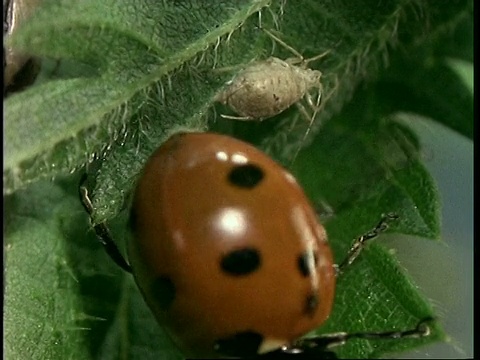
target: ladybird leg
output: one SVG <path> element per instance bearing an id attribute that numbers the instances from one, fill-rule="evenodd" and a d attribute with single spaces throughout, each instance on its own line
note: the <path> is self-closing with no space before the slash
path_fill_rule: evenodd
<path id="1" fill-rule="evenodd" d="M 106 224 L 103 222 L 98 224 L 93 226 L 93 227 L 98 239 L 111 259 L 120 267 L 131 274 L 132 270 L 130 266 L 120 252 L 117 246 L 113 240 L 110 232 Z M 82 204 L 89 216 L 90 220 L 94 210 L 88 191 L 86 184 L 87 174 L 84 174 L 82 177 L 79 188 L 79 193 Z"/>
<path id="2" fill-rule="evenodd" d="M 388 227 L 388 223 L 389 221 L 398 219 L 398 215 L 394 213 L 389 213 L 383 216 L 379 222 L 372 230 L 361 236 L 356 239 L 350 249 L 345 259 L 339 265 L 335 265 L 336 271 L 336 276 L 340 275 L 344 271 L 346 267 L 351 265 L 359 255 L 365 246 L 366 242 L 377 237 L 380 233 L 385 231 Z"/>
<path id="3" fill-rule="evenodd" d="M 300 339 L 295 342 L 293 349 L 303 352 L 306 350 L 316 349 L 321 351 L 326 349 L 345 344 L 348 340 L 352 338 L 373 340 L 384 339 L 396 340 L 406 338 L 420 338 L 429 336 L 431 332 L 429 324 L 435 320 L 433 317 L 428 317 L 420 320 L 415 328 L 407 330 L 399 331 L 371 332 L 364 332 L 350 333 L 342 332 L 329 334 L 325 334 L 314 337 Z M 289 349 L 290 352 L 292 348 L 287 348 L 285 350 Z"/>

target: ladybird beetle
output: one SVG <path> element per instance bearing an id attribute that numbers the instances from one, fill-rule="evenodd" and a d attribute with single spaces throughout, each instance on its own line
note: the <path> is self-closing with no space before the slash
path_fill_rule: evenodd
<path id="1" fill-rule="evenodd" d="M 152 312 L 185 354 L 194 357 L 233 357 L 274 356 L 289 357 L 312 353 L 328 359 L 336 356 L 327 349 L 354 337 L 371 339 L 427 336 L 429 332 L 426 320 L 419 323 L 416 329 L 399 332 L 371 333 L 340 333 L 301 339 L 304 334 L 320 326 L 328 317 L 333 305 L 336 276 L 355 260 L 366 241 L 375 237 L 387 227 L 387 221 L 397 217 L 392 214 L 385 216 L 374 229 L 356 240 L 346 258 L 339 266 L 334 265 L 325 230 L 317 220 L 315 213 L 304 193 L 291 174 L 255 147 L 227 136 L 210 133 L 178 133 L 167 140 L 149 159 L 139 180 L 133 202 L 130 219 L 133 236 L 128 246 L 129 265 L 123 258 L 114 244 L 104 222 L 93 227 L 110 256 L 123 268 L 133 274 L 136 282 Z M 86 186 L 80 186 L 81 199 L 90 216 L 93 210 Z"/>
<path id="2" fill-rule="evenodd" d="M 326 239 L 326 234 L 302 190 L 291 174 L 253 146 L 226 136 L 211 134 L 184 133 L 172 137 L 154 153 L 148 162 L 138 184 L 134 200 L 131 221 L 135 240 L 129 244 L 129 258 L 135 279 L 147 302 L 160 323 L 164 323 L 176 341 L 190 353 L 201 356 L 226 355 L 245 356 L 269 351 L 287 344 L 324 322 L 331 311 L 334 296 L 335 278 L 332 255 Z"/>

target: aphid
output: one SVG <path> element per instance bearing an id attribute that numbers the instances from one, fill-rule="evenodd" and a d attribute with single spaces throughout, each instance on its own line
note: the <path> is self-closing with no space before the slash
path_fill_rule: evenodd
<path id="1" fill-rule="evenodd" d="M 34 82 L 40 70 L 40 61 L 24 53 L 20 53 L 9 47 L 4 50 L 4 94 L 20 90 Z M 38 6 L 41 0 L 7 0 L 5 4 L 4 15 L 4 35 L 9 36 L 13 33 L 28 19 Z"/>
<path id="2" fill-rule="evenodd" d="M 161 145 L 147 163 L 137 185 L 130 220 L 133 236 L 128 246 L 129 264 L 123 258 L 112 239 L 105 224 L 94 226 L 96 233 L 112 258 L 125 270 L 132 273 L 147 303 L 160 324 L 166 328 L 185 355 L 193 357 L 287 357 L 298 358 L 300 354 L 322 357 L 335 357 L 329 348 L 343 343 L 351 338 L 376 339 L 391 339 L 428 336 L 430 329 L 425 318 L 413 330 L 379 333 L 340 333 L 301 339 L 303 335 L 323 324 L 330 314 L 333 305 L 336 279 L 357 257 L 365 244 L 387 228 L 388 222 L 398 218 L 392 214 L 385 216 L 374 229 L 355 241 L 345 260 L 338 266 L 334 265 L 325 229 L 317 220 L 316 214 L 302 190 L 292 175 L 262 152 L 250 145 L 227 136 L 209 133 L 178 133 Z M 83 183 L 80 188 L 81 199 L 90 216 L 93 210 L 86 187 Z"/>
<path id="3" fill-rule="evenodd" d="M 268 30 L 263 29 L 271 38 L 293 53 L 296 57 L 282 60 L 276 57 L 271 57 L 265 60 L 255 62 L 239 72 L 232 80 L 228 82 L 226 88 L 216 95 L 215 100 L 229 107 L 238 114 L 238 116 L 220 115 L 226 119 L 245 120 L 263 120 L 279 114 L 294 104 L 297 104 L 301 112 L 309 121 L 313 121 L 313 116 L 308 115 L 307 111 L 299 101 L 304 98 L 316 114 L 318 110 L 322 93 L 321 72 L 307 67 L 308 63 L 320 59 L 330 52 L 328 51 L 306 60 L 298 51 L 284 42 Z M 318 89 L 317 99 L 314 101 L 310 92 L 313 87 Z"/>

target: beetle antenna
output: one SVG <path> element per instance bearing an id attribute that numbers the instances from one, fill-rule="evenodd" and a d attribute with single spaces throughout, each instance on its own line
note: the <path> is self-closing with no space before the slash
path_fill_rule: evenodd
<path id="1" fill-rule="evenodd" d="M 118 248 L 114 241 L 112 237 L 109 229 L 105 222 L 101 222 L 101 223 L 92 226 L 99 241 L 104 248 L 106 252 L 114 262 L 126 272 L 132 273 L 131 267 L 125 259 Z M 94 211 L 93 207 L 86 184 L 87 178 L 86 172 L 82 177 L 80 182 L 79 189 L 79 193 L 80 199 L 82 204 L 89 216 L 91 222 L 93 225 L 92 217 L 93 211 Z"/>
<path id="2" fill-rule="evenodd" d="M 339 265 L 335 265 L 336 271 L 337 276 L 343 273 L 344 269 L 352 264 L 359 255 L 365 246 L 366 242 L 377 237 L 380 233 L 385 231 L 388 227 L 389 221 L 398 219 L 400 217 L 394 213 L 389 213 L 383 216 L 379 222 L 373 229 L 359 237 L 355 240 L 350 249 L 345 259 Z"/>

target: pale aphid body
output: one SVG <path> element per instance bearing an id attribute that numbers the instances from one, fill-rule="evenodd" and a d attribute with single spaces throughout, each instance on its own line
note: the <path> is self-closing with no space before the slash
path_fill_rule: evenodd
<path id="1" fill-rule="evenodd" d="M 303 115 L 311 122 L 314 116 L 308 116 L 300 101 L 303 97 L 314 111 L 314 115 L 318 112 L 322 90 L 321 78 L 322 74 L 319 70 L 313 70 L 307 67 L 308 63 L 326 55 L 328 51 L 309 59 L 304 59 L 301 54 L 269 31 L 264 29 L 263 31 L 275 41 L 293 53 L 295 57 L 282 60 L 276 57 L 271 57 L 265 60 L 257 61 L 246 67 L 237 74 L 215 98 L 215 100 L 232 109 L 239 116 L 220 115 L 225 118 L 239 120 L 263 120 L 279 114 L 294 104 L 298 105 Z M 318 91 L 317 101 L 313 101 L 310 90 L 317 87 Z"/>
<path id="2" fill-rule="evenodd" d="M 303 98 L 311 88 L 320 86 L 321 72 L 292 64 L 293 60 L 297 61 L 297 59 L 289 59 L 285 61 L 275 57 L 271 57 L 263 61 L 258 61 L 239 72 L 235 78 L 227 84 L 226 88 L 218 94 L 215 100 L 229 107 L 240 116 L 236 117 L 223 115 L 223 117 L 232 118 L 240 120 L 263 120 L 274 116 L 282 112 Z"/>

